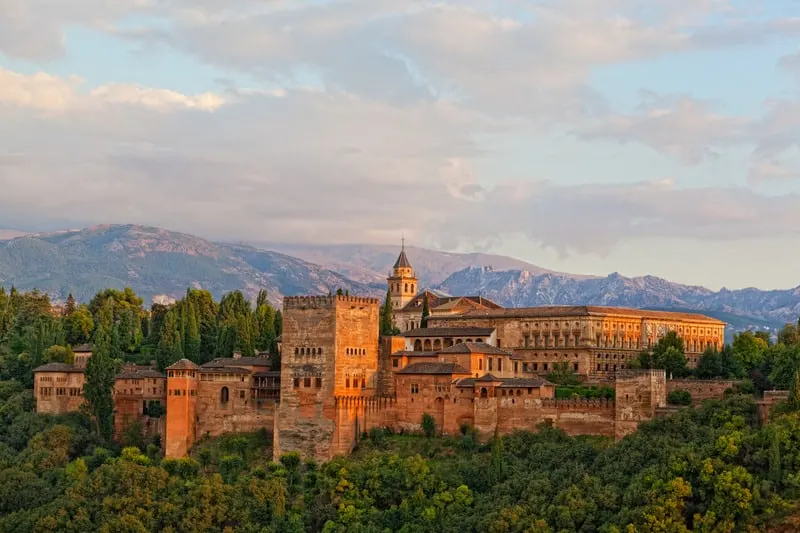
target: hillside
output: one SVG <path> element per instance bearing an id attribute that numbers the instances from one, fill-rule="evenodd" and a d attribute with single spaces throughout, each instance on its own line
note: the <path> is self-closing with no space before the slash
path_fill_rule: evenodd
<path id="1" fill-rule="evenodd" d="M 344 275 L 351 279 L 364 283 L 385 283 L 385 279 L 399 252 L 400 246 L 351 244 L 339 245 L 299 245 L 275 243 L 249 243 L 259 248 L 274 250 L 317 264 L 323 265 Z M 480 253 L 449 253 L 410 246 L 406 246 L 406 250 L 422 286 L 433 286 L 441 283 L 453 273 L 469 267 L 491 267 L 497 270 L 523 270 L 536 274 L 556 273 L 554 271 L 516 259 L 504 256 Z M 584 279 L 589 277 L 563 273 L 561 275 L 571 278 Z"/>
<path id="2" fill-rule="evenodd" d="M 111 225 L 71 231 L 43 234 L 33 234 L 0 242 L 0 285 L 15 285 L 21 289 L 38 289 L 49 294 L 55 299 L 64 299 L 70 291 L 80 301 L 87 301 L 97 290 L 107 287 L 121 288 L 129 285 L 148 302 L 156 295 L 179 297 L 191 286 L 209 290 L 217 297 L 228 291 L 239 289 L 252 297 L 261 289 L 266 289 L 274 302 L 284 295 L 305 294 L 324 294 L 339 288 L 362 294 L 382 295 L 383 290 L 355 282 L 338 273 L 281 253 L 260 250 L 247 246 L 214 243 L 197 237 L 156 228 L 128 225 L 121 226 Z"/>
<path id="3" fill-rule="evenodd" d="M 454 273 L 434 288 L 449 294 L 480 294 L 505 306 L 566 305 L 588 304 L 658 309 L 700 311 L 730 323 L 733 329 L 760 328 L 778 328 L 788 321 L 796 321 L 800 313 L 800 288 L 778 291 L 764 291 L 753 289 L 712 291 L 703 287 L 678 284 L 653 276 L 628 278 L 615 273 L 603 278 L 582 279 L 556 274 L 537 274 L 522 270 L 510 270 L 500 271 L 484 267 L 473 267 Z"/>

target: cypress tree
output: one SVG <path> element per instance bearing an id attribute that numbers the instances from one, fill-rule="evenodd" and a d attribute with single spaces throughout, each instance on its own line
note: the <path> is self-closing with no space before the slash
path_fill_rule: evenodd
<path id="1" fill-rule="evenodd" d="M 182 345 L 177 325 L 177 321 L 175 315 L 175 309 L 168 311 L 165 317 L 161 329 L 159 342 L 156 351 L 156 359 L 158 368 L 162 371 L 167 367 L 177 361 L 183 358 Z"/>
<path id="2" fill-rule="evenodd" d="M 99 436 L 108 441 L 113 437 L 113 412 L 114 406 L 112 392 L 116 370 L 116 366 L 111 356 L 110 336 L 106 328 L 101 326 L 97 328 L 94 339 L 94 346 L 92 355 L 87 362 L 85 372 L 86 382 L 84 388 L 84 395 L 89 406 L 90 411 L 94 418 Z"/>
<path id="3" fill-rule="evenodd" d="M 425 329 L 427 326 L 428 319 L 430 312 L 427 292 L 426 292 L 423 299 L 423 303 L 422 316 L 420 326 Z"/>
<path id="4" fill-rule="evenodd" d="M 794 378 L 791 386 L 788 401 L 788 406 L 792 411 L 796 411 L 800 410 L 800 368 L 799 366 L 795 373 Z"/>
<path id="5" fill-rule="evenodd" d="M 77 305 L 72 293 L 69 293 L 66 302 L 63 317 L 69 317 L 75 312 Z"/>
<path id="6" fill-rule="evenodd" d="M 184 311 L 186 315 L 186 329 L 184 337 L 184 356 L 188 359 L 194 362 L 199 362 L 200 355 L 201 339 L 198 327 L 195 308 L 190 300 L 184 307 Z"/>
<path id="7" fill-rule="evenodd" d="M 390 296 L 390 292 L 388 289 L 387 291 L 384 304 L 381 309 L 380 331 L 380 335 L 385 336 L 390 336 L 396 334 L 397 331 L 393 324 L 392 312 Z"/>

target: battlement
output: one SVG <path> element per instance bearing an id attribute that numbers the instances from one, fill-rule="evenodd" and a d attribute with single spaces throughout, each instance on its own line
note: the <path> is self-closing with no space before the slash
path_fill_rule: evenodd
<path id="1" fill-rule="evenodd" d="M 555 408 L 561 410 L 578 410 L 601 409 L 615 409 L 615 400 L 606 398 L 580 398 L 578 399 L 542 399 L 542 406 L 545 407 Z"/>
<path id="2" fill-rule="evenodd" d="M 636 381 L 645 378 L 653 378 L 666 380 L 666 371 L 662 369 L 643 369 L 641 370 L 632 370 L 618 371 L 615 377 L 616 382 Z"/>
<path id="3" fill-rule="evenodd" d="M 356 305 L 380 305 L 379 300 L 375 298 L 354 296 L 338 295 L 333 295 L 329 296 L 299 296 L 285 297 L 283 301 L 284 309 L 303 309 L 314 308 L 319 309 L 321 308 L 334 309 L 337 303 L 342 303 Z"/>

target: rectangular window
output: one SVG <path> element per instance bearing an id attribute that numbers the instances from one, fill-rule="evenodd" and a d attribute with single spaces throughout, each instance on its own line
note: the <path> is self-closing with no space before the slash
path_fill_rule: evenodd
<path id="1" fill-rule="evenodd" d="M 573 365 L 573 369 L 576 373 L 577 372 L 579 367 L 578 363 L 574 363 Z"/>
<path id="2" fill-rule="evenodd" d="M 309 377 L 305 377 L 304 380 L 303 386 L 309 388 L 307 387 L 311 387 L 311 378 Z"/>
<path id="3" fill-rule="evenodd" d="M 240 399 L 244 399 L 245 397 L 245 392 L 244 390 L 240 390 Z"/>
<path id="4" fill-rule="evenodd" d="M 488 370 L 491 371 L 493 370 L 493 358 L 489 357 L 488 360 Z"/>
<path id="5" fill-rule="evenodd" d="M 534 371 L 538 371 L 538 363 L 533 363 L 533 369 Z"/>
<path id="6" fill-rule="evenodd" d="M 361 384 L 361 389 L 366 388 L 366 382 L 365 378 L 362 377 Z"/>
<path id="7" fill-rule="evenodd" d="M 497 347 L 500 348 L 501 346 L 501 341 L 498 337 L 497 342 Z"/>
<path id="8" fill-rule="evenodd" d="M 502 370 L 502 358 L 498 358 L 497 364 L 497 368 L 500 373 Z"/>
<path id="9" fill-rule="evenodd" d="M 300 385 L 300 379 L 298 378 L 294 378 L 293 382 L 293 386 L 296 388 L 298 388 Z"/>
<path id="10" fill-rule="evenodd" d="M 350 388 L 350 378 L 346 378 L 346 383 L 345 387 L 348 388 Z"/>
<path id="11" fill-rule="evenodd" d="M 514 364 L 514 372 L 515 374 L 518 373 L 518 364 L 516 361 Z"/>
<path id="12" fill-rule="evenodd" d="M 322 378 L 318 377 L 317 377 L 315 381 L 315 385 L 317 388 L 321 388 L 322 386 Z"/>
<path id="13" fill-rule="evenodd" d="M 392 365 L 394 367 L 392 368 L 397 368 L 399 365 L 399 359 L 395 358 L 394 357 Z"/>
<path id="14" fill-rule="evenodd" d="M 543 370 L 546 371 L 548 370 L 548 363 L 543 363 Z"/>
<path id="15" fill-rule="evenodd" d="M 411 390 L 411 394 L 418 394 L 419 390 L 419 385 L 415 383 L 412 383 L 410 388 Z"/>

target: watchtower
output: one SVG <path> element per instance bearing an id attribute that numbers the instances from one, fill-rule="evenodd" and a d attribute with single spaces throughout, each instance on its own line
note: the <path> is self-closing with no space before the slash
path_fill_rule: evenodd
<path id="1" fill-rule="evenodd" d="M 167 368 L 167 402 L 166 409 L 165 454 L 166 458 L 178 458 L 185 457 L 195 441 L 196 433 L 196 413 L 198 373 L 199 367 L 187 359 L 182 359 Z"/>
<path id="2" fill-rule="evenodd" d="M 337 397 L 375 397 L 377 384 L 379 341 L 379 303 L 378 299 L 336 295 L 316 297 L 288 297 L 284 299 L 282 342 L 281 387 L 280 404 L 276 413 L 273 448 L 276 461 L 284 453 L 297 450 L 304 456 L 322 461 L 329 460 L 341 447 L 336 443 L 338 418 Z"/>

